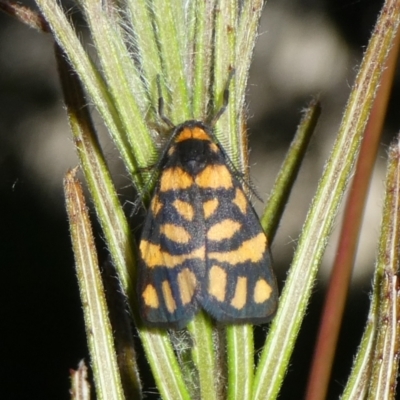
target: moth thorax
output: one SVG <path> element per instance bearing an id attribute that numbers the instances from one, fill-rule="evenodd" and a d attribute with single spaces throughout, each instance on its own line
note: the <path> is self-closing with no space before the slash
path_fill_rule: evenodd
<path id="1" fill-rule="evenodd" d="M 211 142 L 203 140 L 195 139 L 189 139 L 179 143 L 178 148 L 179 159 L 182 167 L 185 170 L 191 175 L 196 175 L 202 171 L 208 165 L 212 162 L 213 154 L 210 148 Z"/>

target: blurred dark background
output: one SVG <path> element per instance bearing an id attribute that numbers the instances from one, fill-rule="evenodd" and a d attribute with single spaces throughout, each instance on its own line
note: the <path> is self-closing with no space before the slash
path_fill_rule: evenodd
<path id="1" fill-rule="evenodd" d="M 0 293 L 2 399 L 69 399 L 69 368 L 75 368 L 82 358 L 87 359 L 87 346 L 70 242 L 62 188 L 63 177 L 68 168 L 74 167 L 77 163 L 60 92 L 54 59 L 51 38 L 26 27 L 7 16 L 0 14 L 0 201 L 1 206 L 0 237 L 2 260 L 2 273 Z M 263 16 L 248 88 L 248 107 L 252 173 L 253 180 L 262 197 L 266 198 L 298 123 L 301 111 L 315 94 L 319 94 L 323 105 L 322 116 L 272 248 L 279 282 L 283 284 L 304 219 L 340 122 L 343 108 L 381 5 L 383 1 L 321 0 L 270 0 L 266 5 Z M 328 399 L 337 399 L 344 387 L 368 312 L 368 298 L 379 230 L 387 147 L 399 128 L 399 79 L 397 75 L 373 182 L 358 254 Z M 329 245 L 325 259 L 280 398 L 291 399 L 303 397 L 326 283 L 335 249 L 336 231 Z M 121 189 L 121 202 L 129 201 L 129 180 L 125 172 L 117 169 L 116 186 Z M 109 143 L 105 151 L 116 165 L 121 164 Z M 101 257 L 106 257 L 105 245 L 98 233 L 98 246 Z M 259 211 L 263 204 L 255 204 Z"/>

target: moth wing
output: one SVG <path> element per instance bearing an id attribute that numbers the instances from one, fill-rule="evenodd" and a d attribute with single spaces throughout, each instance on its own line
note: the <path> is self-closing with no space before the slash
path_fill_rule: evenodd
<path id="1" fill-rule="evenodd" d="M 253 323 L 261 323 L 269 321 L 273 316 L 276 310 L 278 297 L 278 291 L 275 277 L 272 271 L 267 239 L 263 231 L 257 216 L 236 178 L 233 177 L 233 188 L 220 191 L 218 198 L 218 205 L 210 216 L 205 215 L 206 239 L 206 276 L 203 283 L 201 303 L 203 308 L 218 321 L 224 323 L 232 322 Z"/>
<path id="2" fill-rule="evenodd" d="M 199 234 L 198 229 L 203 223 L 201 217 L 196 209 L 196 197 L 192 190 L 178 190 L 163 192 L 157 189 L 156 193 L 151 202 L 150 209 L 146 218 L 140 243 L 139 284 L 138 290 L 141 297 L 140 306 L 140 313 L 143 320 L 150 326 L 181 328 L 191 319 L 198 310 L 199 306 L 197 299 L 201 281 L 205 274 L 205 249 L 204 234 Z"/>

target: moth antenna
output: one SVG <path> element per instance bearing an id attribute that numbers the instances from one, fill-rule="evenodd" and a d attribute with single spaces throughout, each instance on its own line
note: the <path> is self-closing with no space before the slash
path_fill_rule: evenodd
<path id="1" fill-rule="evenodd" d="M 157 84 L 159 97 L 158 100 L 158 113 L 160 117 L 171 129 L 175 127 L 175 126 L 169 118 L 168 119 L 164 113 L 164 98 L 162 97 L 161 84 L 160 75 L 157 75 Z"/>
<path id="2" fill-rule="evenodd" d="M 227 107 L 229 103 L 229 94 L 230 96 L 229 88 L 230 84 L 235 73 L 235 69 L 231 69 L 227 81 L 223 94 L 223 103 L 221 107 L 217 113 L 214 116 L 210 122 L 210 127 L 214 127 L 217 122 L 226 110 Z"/>

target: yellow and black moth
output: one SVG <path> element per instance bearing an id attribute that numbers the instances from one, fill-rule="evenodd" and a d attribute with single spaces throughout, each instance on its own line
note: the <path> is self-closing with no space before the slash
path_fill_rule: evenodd
<path id="1" fill-rule="evenodd" d="M 239 175 L 232 166 L 223 149 L 214 136 L 211 128 L 202 122 L 192 120 L 175 127 L 170 140 L 159 162 L 159 176 L 141 236 L 138 285 L 141 317 L 146 324 L 157 327 L 182 328 L 202 308 L 218 322 L 227 323 L 263 323 L 271 319 L 277 307 L 278 290 L 272 269 L 267 240 L 257 216 L 244 192 Z"/>

